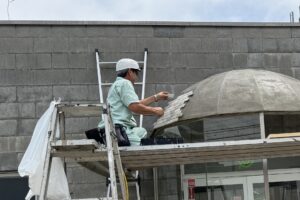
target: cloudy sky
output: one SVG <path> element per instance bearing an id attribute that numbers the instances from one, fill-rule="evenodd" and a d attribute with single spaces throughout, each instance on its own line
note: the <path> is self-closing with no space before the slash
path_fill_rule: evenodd
<path id="1" fill-rule="evenodd" d="M 300 0 L 0 0 L 0 20 L 64 20 L 95 21 L 93 20 L 102 21 L 181 21 L 206 22 L 273 22 L 290 22 L 289 13 L 294 10 L 295 15 L 295 21 L 298 21 Z"/>

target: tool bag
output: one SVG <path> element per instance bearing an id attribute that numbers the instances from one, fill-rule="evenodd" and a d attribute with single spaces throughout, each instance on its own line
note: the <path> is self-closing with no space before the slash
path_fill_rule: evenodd
<path id="1" fill-rule="evenodd" d="M 106 141 L 105 128 L 100 128 L 102 129 L 97 128 L 93 128 L 95 129 L 92 129 L 85 131 L 85 133 L 88 139 L 93 139 L 97 141 L 98 143 L 106 145 Z M 119 146 L 130 146 L 130 142 L 126 133 L 126 127 L 120 124 L 116 124 L 114 125 L 115 129 L 116 136 L 118 143 Z"/>

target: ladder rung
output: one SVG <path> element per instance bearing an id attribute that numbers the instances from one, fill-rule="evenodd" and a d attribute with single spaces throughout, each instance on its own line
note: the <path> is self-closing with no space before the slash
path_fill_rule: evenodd
<path id="1" fill-rule="evenodd" d="M 118 62 L 101 62 L 101 61 L 98 63 L 104 65 L 109 64 L 115 64 Z M 144 61 L 137 61 L 138 63 L 143 64 L 144 64 Z"/>
<path id="2" fill-rule="evenodd" d="M 109 86 L 113 84 L 114 83 L 103 83 L 100 85 L 105 86 Z M 142 85 L 142 82 L 137 82 L 135 83 L 133 84 L 135 85 Z"/>

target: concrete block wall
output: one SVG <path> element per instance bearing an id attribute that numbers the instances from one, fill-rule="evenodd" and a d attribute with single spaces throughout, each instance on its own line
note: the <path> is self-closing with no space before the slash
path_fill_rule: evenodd
<path id="1" fill-rule="evenodd" d="M 279 72 L 300 79 L 300 26 L 296 24 L 278 23 L 273 24 L 263 23 L 202 23 L 156 22 L 42 22 L 2 21 L 0 27 L 0 171 L 15 171 L 30 140 L 33 129 L 37 120 L 42 114 L 54 97 L 61 97 L 63 102 L 80 103 L 97 103 L 99 98 L 97 90 L 97 81 L 94 49 L 98 48 L 101 52 L 100 58 L 105 61 L 117 60 L 124 57 L 128 57 L 142 61 L 144 48 L 149 48 L 146 96 L 162 90 L 166 90 L 177 95 L 188 86 L 211 75 L 229 70 L 249 68 L 264 69 Z M 85 194 L 99 194 L 99 187 L 103 185 L 103 179 L 83 180 L 85 169 L 77 165 L 73 165 L 68 168 L 74 177 L 70 183 L 73 196 L 78 198 Z M 82 132 L 97 125 L 98 119 L 71 118 L 66 120 L 68 137 L 79 138 L 83 137 Z M 176 187 L 161 187 L 160 199 L 177 199 L 179 193 Z M 108 82 L 114 80 L 114 69 L 104 69 L 105 76 L 103 81 Z M 146 117 L 144 126 L 151 131 L 155 117 Z M 161 185 L 170 185 L 169 180 L 175 181 L 178 177 L 161 177 Z M 76 181 L 89 190 L 81 190 L 75 185 Z M 151 185 L 151 178 L 145 178 L 145 184 Z M 149 192 L 143 199 L 151 199 Z"/>

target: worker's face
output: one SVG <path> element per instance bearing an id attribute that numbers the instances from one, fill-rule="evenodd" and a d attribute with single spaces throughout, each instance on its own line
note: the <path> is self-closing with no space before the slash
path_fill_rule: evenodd
<path id="1" fill-rule="evenodd" d="M 138 70 L 132 69 L 129 70 L 131 80 L 133 83 L 137 81 L 138 79 Z"/>

